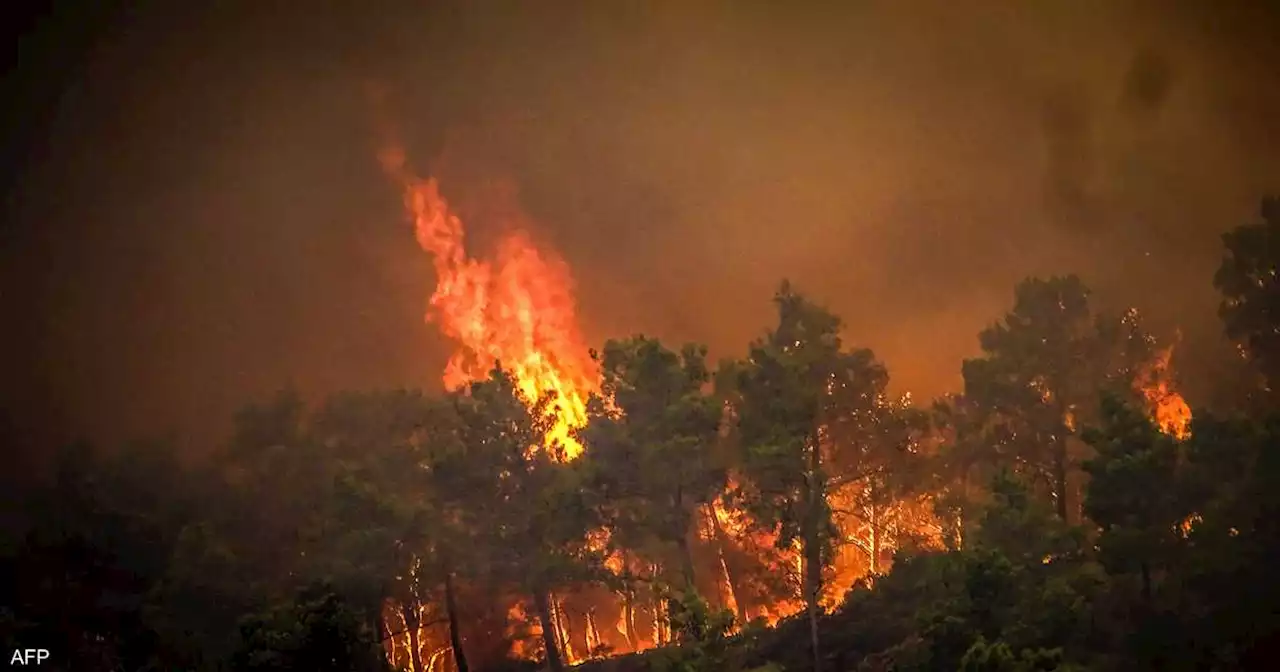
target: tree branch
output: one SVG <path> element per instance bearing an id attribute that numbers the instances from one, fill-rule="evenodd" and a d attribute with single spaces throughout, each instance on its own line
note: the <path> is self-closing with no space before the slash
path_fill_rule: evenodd
<path id="1" fill-rule="evenodd" d="M 442 618 L 420 624 L 418 628 L 419 631 L 437 625 L 441 625 L 447 623 L 447 619 Z M 384 642 L 395 637 L 409 633 L 409 628 L 405 628 L 397 632 L 389 633 L 380 640 L 380 642 Z"/>

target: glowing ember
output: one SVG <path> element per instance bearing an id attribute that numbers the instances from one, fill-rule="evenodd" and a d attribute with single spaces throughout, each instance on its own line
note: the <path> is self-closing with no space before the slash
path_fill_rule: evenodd
<path id="1" fill-rule="evenodd" d="M 1196 525 L 1203 522 L 1203 518 L 1197 513 L 1193 512 L 1176 526 L 1178 533 L 1184 538 L 1188 538 Z"/>
<path id="2" fill-rule="evenodd" d="M 464 244 L 464 225 L 439 192 L 435 178 L 421 179 L 408 170 L 404 151 L 391 147 L 380 154 L 383 169 L 404 188 L 405 206 L 413 220 L 419 246 L 432 255 L 437 279 L 427 318 L 461 346 L 448 363 L 443 379 L 447 389 L 455 389 L 487 377 L 496 362 L 512 372 L 522 393 L 532 401 L 550 394 L 556 423 L 549 440 L 561 442 L 569 460 L 581 453 L 581 444 L 570 433 L 586 423 L 585 401 L 596 385 L 590 358 L 579 334 L 570 275 L 566 266 L 553 255 L 537 249 L 518 225 L 500 241 L 493 259 L 481 260 L 469 256 Z"/>
<path id="3" fill-rule="evenodd" d="M 1147 401 L 1153 419 L 1160 431 L 1180 439 L 1189 437 L 1192 412 L 1182 396 L 1171 388 L 1169 370 L 1173 347 L 1171 346 L 1159 352 L 1140 377 L 1138 381 L 1139 390 Z"/>

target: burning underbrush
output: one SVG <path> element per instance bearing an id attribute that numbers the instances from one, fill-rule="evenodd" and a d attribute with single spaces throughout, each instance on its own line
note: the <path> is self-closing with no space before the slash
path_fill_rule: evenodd
<path id="1" fill-rule="evenodd" d="M 731 634 L 753 621 L 770 627 L 803 611 L 797 551 L 777 549 L 776 535 L 758 528 L 746 513 L 718 501 L 701 509 L 701 516 L 689 539 L 696 565 L 696 590 L 712 610 L 731 613 L 735 619 Z M 550 608 L 554 640 L 567 664 L 650 650 L 675 642 L 670 623 L 670 593 L 664 568 L 625 551 L 601 548 L 613 580 L 551 593 Z M 881 508 L 859 526 L 843 520 L 834 564 L 827 570 L 822 602 L 827 611 L 835 609 L 854 585 L 871 574 L 887 571 L 893 554 L 904 542 L 941 548 L 930 522 L 929 502 L 922 499 Z M 508 657 L 538 661 L 545 657 L 542 627 L 531 600 L 515 594 L 489 594 L 463 585 L 459 590 L 457 615 L 469 658 L 482 669 Z M 420 602 L 416 619 L 424 672 L 455 672 L 443 595 Z M 390 638 L 385 649 L 394 666 L 412 669 L 410 622 L 401 604 L 388 600 L 383 616 Z"/>
<path id="2" fill-rule="evenodd" d="M 659 530 L 640 540 L 618 541 L 605 525 L 590 532 L 583 553 L 597 573 L 580 581 L 541 588 L 472 584 L 461 578 L 450 594 L 421 594 L 409 601 L 388 600 L 384 610 L 385 651 L 395 666 L 426 672 L 452 672 L 457 669 L 452 647 L 463 644 L 468 658 L 482 669 L 505 656 L 538 661 L 552 652 L 566 664 L 654 649 L 680 638 L 672 629 L 678 593 L 695 592 L 714 609 L 733 614 L 735 631 L 753 622 L 771 626 L 806 609 L 806 585 L 821 585 L 814 602 L 828 613 L 840 606 L 851 587 L 875 583 L 901 549 L 941 549 L 949 528 L 954 537 L 962 526 L 939 517 L 941 499 L 967 494 L 953 484 L 903 485 L 925 463 L 952 460 L 961 441 L 911 407 L 910 396 L 895 400 L 884 395 L 887 374 L 868 351 L 845 352 L 839 342 L 838 325 L 784 289 L 778 298 L 782 324 L 770 339 L 757 343 L 743 366 L 786 377 L 761 362 L 772 356 L 783 362 L 805 347 L 829 358 L 834 368 L 822 375 L 810 422 L 816 424 L 804 466 L 773 464 L 787 456 L 743 452 L 745 426 L 737 418 L 753 404 L 776 404 L 774 391 L 755 398 L 715 394 L 711 431 L 685 447 L 749 455 L 744 461 L 722 463 L 719 480 L 692 493 L 666 492 L 675 502 L 656 517 L 675 512 L 682 534 Z M 592 458 L 592 442 L 581 439 L 588 423 L 626 424 L 628 406 L 642 413 L 648 408 L 628 385 L 656 385 L 661 399 L 685 412 L 701 403 L 711 379 L 697 352 L 669 353 L 642 338 L 630 342 L 643 366 L 607 375 L 580 337 L 569 267 L 553 253 L 535 247 L 526 232 L 531 223 L 513 202 L 491 209 L 506 218 L 492 227 L 505 233 L 488 259 L 470 256 L 463 221 L 441 194 L 438 182 L 413 175 L 403 151 L 394 147 L 381 153 L 384 170 L 399 186 L 419 244 L 433 258 L 436 280 L 426 318 L 459 346 L 442 377 L 447 389 L 463 393 L 501 365 L 525 400 L 540 400 L 549 420 L 545 446 L 556 463 Z M 1167 350 L 1158 354 L 1135 384 L 1164 430 L 1184 438 L 1190 413 L 1170 384 Z M 1056 403 L 1042 380 L 1032 379 L 1033 403 Z M 832 335 L 814 340 L 790 321 L 823 325 Z M 821 557 L 820 579 L 807 575 L 806 563 Z M 684 393 L 669 387 L 675 374 L 688 376 Z M 671 442 L 671 433 L 644 438 L 653 446 Z M 1073 411 L 1059 413 L 1068 431 L 1073 429 Z M 670 420 L 659 413 L 648 420 L 658 428 Z M 792 470 L 775 482 L 776 471 Z"/>

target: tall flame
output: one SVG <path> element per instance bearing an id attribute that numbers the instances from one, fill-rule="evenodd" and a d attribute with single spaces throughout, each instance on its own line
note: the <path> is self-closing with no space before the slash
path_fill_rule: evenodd
<path id="1" fill-rule="evenodd" d="M 1152 362 L 1147 366 L 1139 380 L 1139 389 L 1146 400 L 1156 426 L 1163 432 L 1179 439 L 1185 439 L 1190 433 L 1190 425 L 1192 417 L 1191 409 L 1182 396 L 1171 387 L 1169 371 L 1173 345 L 1158 352 Z"/>
<path id="2" fill-rule="evenodd" d="M 467 255 L 464 224 L 441 195 L 435 178 L 420 179 L 407 168 L 405 151 L 392 146 L 379 153 L 383 169 L 404 188 L 404 205 L 413 221 L 419 246 L 432 256 L 438 283 L 429 301 L 427 319 L 460 346 L 448 363 L 442 378 L 447 389 L 456 389 L 487 376 L 497 362 L 512 373 L 522 393 L 531 401 L 550 394 L 555 423 L 548 442 L 560 442 L 568 459 L 576 457 L 583 449 L 571 432 L 586 423 L 585 401 L 596 385 L 589 356 L 578 329 L 571 277 L 567 267 L 556 255 L 537 249 L 520 226 L 500 240 L 493 258 L 481 260 Z"/>

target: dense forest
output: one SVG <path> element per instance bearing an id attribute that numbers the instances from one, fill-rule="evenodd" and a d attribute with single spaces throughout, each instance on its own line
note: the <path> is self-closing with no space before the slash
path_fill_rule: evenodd
<path id="1" fill-rule="evenodd" d="M 978 335 L 981 355 L 962 363 L 963 391 L 925 404 L 888 393 L 889 372 L 872 351 L 847 345 L 839 318 L 784 282 L 775 296 L 776 318 L 737 360 L 712 363 L 701 345 L 676 346 L 641 336 L 610 341 L 593 354 L 601 378 L 582 427 L 561 438 L 551 396 L 530 400 L 507 370 L 441 395 L 405 390 L 342 393 L 309 404 L 290 392 L 243 409 L 225 446 L 209 463 L 183 465 L 179 446 L 151 441 L 112 451 L 76 444 L 60 451 L 55 471 L 23 507 L 24 533 L 5 543 L 2 628 L 8 649 L 44 647 L 63 670 L 404 670 L 442 672 L 551 669 L 713 671 L 1269 669 L 1280 632 L 1280 581 L 1269 574 L 1280 553 L 1280 421 L 1273 392 L 1280 382 L 1280 200 L 1267 200 L 1260 220 L 1227 232 L 1216 285 L 1225 336 L 1239 348 L 1220 362 L 1193 410 L 1182 401 L 1173 336 L 1150 333 L 1136 308 L 1110 315 L 1076 276 L 1026 279 L 1015 287 L 1009 309 Z"/>

